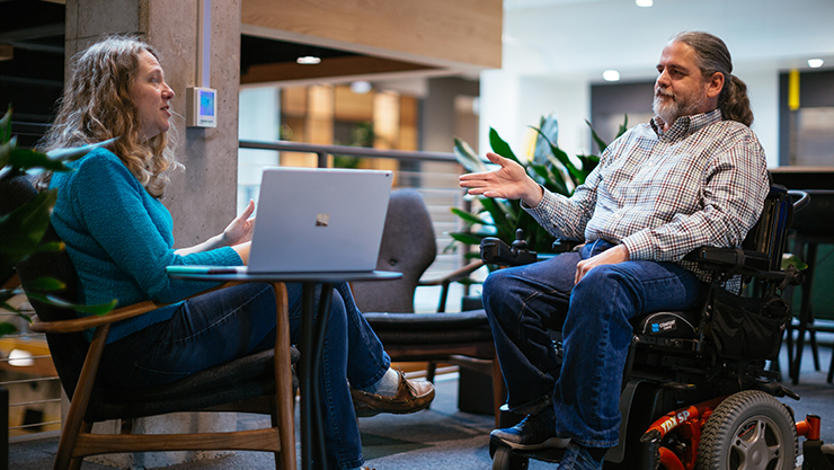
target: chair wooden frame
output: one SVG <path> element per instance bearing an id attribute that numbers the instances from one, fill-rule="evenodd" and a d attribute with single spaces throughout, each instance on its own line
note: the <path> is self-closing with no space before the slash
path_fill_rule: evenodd
<path id="1" fill-rule="evenodd" d="M 272 426 L 268 428 L 231 432 L 167 434 L 95 434 L 91 432 L 93 423 L 85 420 L 96 376 L 111 324 L 155 310 L 163 305 L 147 301 L 120 308 L 105 315 L 50 322 L 35 320 L 31 326 L 32 331 L 52 334 L 73 333 L 95 328 L 93 336 L 66 416 L 54 465 L 54 469 L 79 469 L 84 456 L 97 454 L 144 451 L 229 450 L 244 450 L 274 452 L 277 469 L 293 470 L 297 467 L 294 436 L 294 404 L 290 352 L 290 340 L 288 320 L 288 297 L 285 283 L 273 282 L 276 300 L 276 337 L 274 357 L 275 393 L 266 405 L 263 400 L 245 404 L 237 403 L 212 407 L 204 411 L 249 411 L 270 412 Z"/>

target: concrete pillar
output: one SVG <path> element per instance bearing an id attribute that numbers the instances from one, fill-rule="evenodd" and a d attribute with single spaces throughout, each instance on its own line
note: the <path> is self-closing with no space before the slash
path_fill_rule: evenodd
<path id="1" fill-rule="evenodd" d="M 205 2 L 211 13 L 211 48 L 210 87 L 217 89 L 217 128 L 186 128 L 184 119 L 172 118 L 172 134 L 177 135 L 176 156 L 187 169 L 174 175 L 163 199 L 174 219 L 174 233 L 178 246 L 190 246 L 220 232 L 235 215 L 236 207 L 241 0 L 216 0 Z M 185 88 L 197 85 L 198 7 L 200 0 L 170 2 L 163 0 L 66 0 L 66 59 L 103 37 L 112 34 L 132 34 L 150 43 L 160 54 L 167 81 L 177 94 L 172 101 L 175 112 L 185 116 Z M 236 426 L 235 414 L 204 416 L 182 413 L 137 421 L 135 427 L 150 432 L 192 432 L 234 430 Z M 120 466 L 149 467 L 163 466 L 219 454 L 199 452 L 168 452 L 129 455 L 101 456 L 97 460 Z M 116 423 L 103 423 L 96 430 L 109 428 L 118 433 Z"/>

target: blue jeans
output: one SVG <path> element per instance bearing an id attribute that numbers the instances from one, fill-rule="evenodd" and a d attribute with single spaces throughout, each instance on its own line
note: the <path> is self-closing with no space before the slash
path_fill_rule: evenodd
<path id="1" fill-rule="evenodd" d="M 564 253 L 546 261 L 495 271 L 486 279 L 483 290 L 483 300 L 493 334 L 498 357 L 508 391 L 507 402 L 511 409 L 524 413 L 534 412 L 551 402 L 555 412 L 557 432 L 586 447 L 611 447 L 617 444 L 620 421 L 619 402 L 623 371 L 633 331 L 629 319 L 656 311 L 689 309 L 699 304 L 707 287 L 690 272 L 673 263 L 646 261 L 627 261 L 619 264 L 598 266 L 589 271 L 578 284 L 574 285 L 576 264 L 615 245 L 599 240 L 587 244 L 577 252 Z M 559 366 L 549 333 L 550 329 L 562 330 L 563 360 Z"/>
<path id="2" fill-rule="evenodd" d="M 155 324 L 106 346 L 99 375 L 107 384 L 123 387 L 137 387 L 169 383 L 194 373 L 273 346 L 275 339 L 275 296 L 270 284 L 249 283 L 211 292 L 185 301 L 170 320 Z M 390 359 L 378 338 L 355 304 L 348 285 L 343 283 L 334 286 L 320 370 L 321 396 L 327 447 L 327 468 L 352 468 L 363 464 L 360 438 L 349 387 L 364 388 L 374 384 L 384 375 L 390 364 Z M 301 315 L 301 285 L 289 283 L 288 288 L 291 341 L 296 342 L 300 333 Z M 314 298 L 318 299 L 318 288 Z"/>

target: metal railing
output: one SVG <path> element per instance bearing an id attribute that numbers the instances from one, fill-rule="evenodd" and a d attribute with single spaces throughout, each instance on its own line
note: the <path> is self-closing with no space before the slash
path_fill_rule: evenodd
<path id="1" fill-rule="evenodd" d="M 8 426 L 10 443 L 53 435 L 60 431 L 61 415 L 61 385 L 53 366 L 44 335 L 28 331 L 26 324 L 14 314 L 0 309 L 0 320 L 15 323 L 20 333 L 5 335 L 0 339 L 2 343 L 2 357 L 0 357 L 0 385 L 8 390 Z M 25 302 L 14 302 L 30 316 L 34 315 Z"/>
<path id="2" fill-rule="evenodd" d="M 273 141 L 239 140 L 239 148 L 282 151 L 287 151 L 316 154 L 318 159 L 317 165 L 320 169 L 328 166 L 327 155 L 346 155 L 373 158 L 385 158 L 408 161 L 434 161 L 458 164 L 454 153 L 418 151 L 393 150 L 339 145 L 321 145 L 279 140 Z"/>

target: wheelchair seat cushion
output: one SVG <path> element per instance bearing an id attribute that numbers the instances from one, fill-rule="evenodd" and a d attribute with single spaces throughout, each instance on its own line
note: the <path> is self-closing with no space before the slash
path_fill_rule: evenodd
<path id="1" fill-rule="evenodd" d="M 649 314 L 639 319 L 635 331 L 638 335 L 645 336 L 667 338 L 692 339 L 697 338 L 698 311 L 664 311 Z"/>

